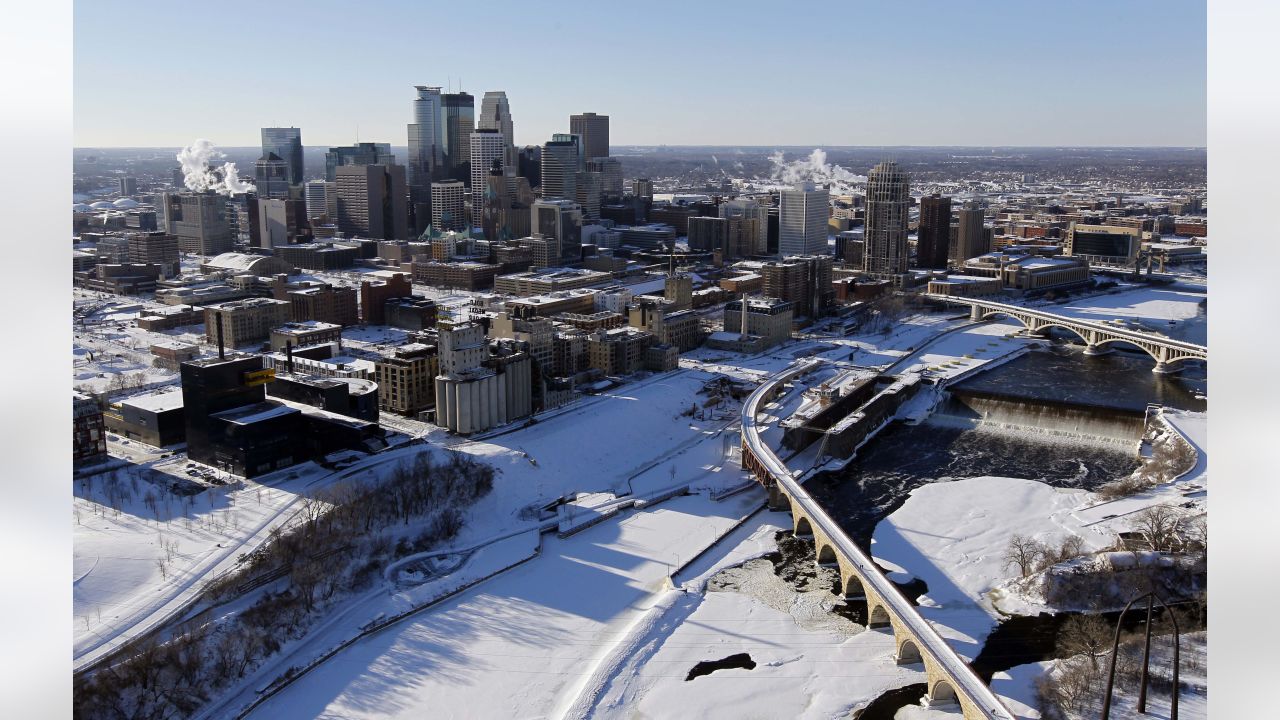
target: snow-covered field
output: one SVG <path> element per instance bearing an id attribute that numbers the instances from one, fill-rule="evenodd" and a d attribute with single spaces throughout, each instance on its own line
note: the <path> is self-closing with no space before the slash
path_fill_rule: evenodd
<path id="1" fill-rule="evenodd" d="M 762 495 L 756 490 L 716 503 L 703 496 L 688 496 L 613 518 L 565 540 L 546 536 L 540 556 L 448 601 L 429 612 L 358 643 L 257 708 L 251 718 L 371 717 L 558 717 L 591 698 L 615 647 L 628 641 L 634 625 L 668 590 L 668 573 L 711 544 L 761 503 Z"/>
<path id="2" fill-rule="evenodd" d="M 1203 345 L 1207 343 L 1207 315 L 1201 313 L 1200 306 L 1206 299 L 1206 294 L 1166 288 L 1141 286 L 1122 292 L 1091 297 L 1042 307 L 1044 310 L 1083 320 L 1094 321 L 1122 320 L 1126 327 L 1135 330 L 1161 333 L 1175 339 Z"/>

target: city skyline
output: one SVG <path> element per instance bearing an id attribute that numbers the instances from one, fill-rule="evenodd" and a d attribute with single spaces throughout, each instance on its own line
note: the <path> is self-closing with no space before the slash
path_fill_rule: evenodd
<path id="1" fill-rule="evenodd" d="M 364 43 L 362 66 L 380 67 L 380 73 L 359 75 L 340 49 L 352 40 L 344 23 L 307 21 L 344 8 L 332 2 L 272 5 L 226 4 L 200 18 L 200 36 L 218 49 L 202 64 L 156 62 L 190 53 L 191 21 L 173 16 L 157 3 L 77 3 L 74 68 L 75 147 L 182 147 L 198 136 L 224 147 L 254 146 L 262 127 L 300 127 L 305 146 L 338 146 L 359 139 L 404 146 L 415 85 L 437 85 L 481 98 L 488 91 L 506 91 L 518 146 L 541 144 L 569 127 L 569 115 L 593 112 L 611 116 L 613 145 L 820 146 L 1147 146 L 1201 147 L 1206 144 L 1204 3 L 1084 3 L 1098 10 L 1002 3 L 980 14 L 940 3 L 906 7 L 792 8 L 769 23 L 747 22 L 771 10 L 769 4 L 738 5 L 731 19 L 720 7 L 606 9 L 571 4 L 551 10 L 498 3 L 493 8 L 515 29 L 492 51 L 423 59 L 410 42 Z M 296 27 L 311 42 L 301 60 L 308 67 L 283 86 L 238 73 L 230 82 L 225 68 L 261 49 L 238 10 L 253 11 L 256 27 Z M 144 71 L 149 82 L 164 87 L 217 87 L 217 94 L 170 93 L 158 104 L 119 92 L 120 80 Z M 419 27 L 450 14 L 391 0 L 378 6 L 397 27 Z M 812 50 L 798 54 L 778 38 L 809 38 Z M 582 63 L 582 51 L 606 46 L 602 62 Z M 940 110 L 938 95 L 921 89 L 940 82 L 950 89 Z M 120 43 L 141 27 L 149 29 L 144 42 Z M 839 64 L 813 60 L 825 47 Z M 719 63 L 725 57 L 750 57 L 731 67 Z M 573 67 L 574 75 L 546 71 L 547 67 Z M 572 42 L 544 43 L 551 32 Z M 709 73 L 713 81 L 679 82 Z M 596 43 L 603 28 L 608 28 L 608 43 Z M 744 97 L 756 112 L 742 112 Z M 537 62 L 512 62 L 530 54 Z M 810 72 L 795 72 L 808 61 Z"/>

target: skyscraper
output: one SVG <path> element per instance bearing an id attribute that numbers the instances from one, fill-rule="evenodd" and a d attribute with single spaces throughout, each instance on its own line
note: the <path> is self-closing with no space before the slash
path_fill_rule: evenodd
<path id="1" fill-rule="evenodd" d="M 306 210 L 308 218 L 313 218 L 328 214 L 328 200 L 331 184 L 322 180 L 315 180 L 305 183 L 305 194 Z"/>
<path id="2" fill-rule="evenodd" d="M 303 149 L 301 141 L 301 132 L 299 128 L 290 127 L 286 128 L 261 128 L 261 135 L 262 152 L 264 156 L 273 153 L 283 160 L 287 166 L 286 180 L 289 186 L 300 186 L 304 180 Z"/>
<path id="3" fill-rule="evenodd" d="M 951 259 L 959 266 L 967 260 L 989 252 L 984 223 L 985 215 L 980 205 L 974 201 L 967 201 L 957 214 L 958 218 L 957 239 Z"/>
<path id="4" fill-rule="evenodd" d="M 541 162 L 541 177 L 542 197 L 548 199 L 557 198 L 576 201 L 576 176 L 579 164 L 579 145 L 569 136 L 558 134 L 543 147 Z"/>
<path id="5" fill-rule="evenodd" d="M 486 179 L 492 169 L 495 160 L 504 166 L 508 140 L 498 130 L 481 128 L 473 131 L 469 142 L 470 154 L 469 162 L 470 168 L 470 185 L 472 192 L 473 217 L 478 219 L 487 183 Z"/>
<path id="6" fill-rule="evenodd" d="M 899 167 L 896 162 L 886 161 L 878 164 L 870 171 L 868 178 L 866 203 L 864 271 L 875 276 L 900 282 L 908 267 L 907 233 L 910 202 L 908 174 Z"/>
<path id="7" fill-rule="evenodd" d="M 736 252 L 740 255 L 767 255 L 768 241 L 769 207 L 749 198 L 740 198 L 723 203 L 719 208 L 720 216 L 727 219 L 740 218 L 744 220 L 754 220 L 754 223 L 742 223 L 738 226 L 754 231 L 748 244 L 740 240 Z M 652 192 L 651 183 L 649 191 L 651 198 Z"/>
<path id="8" fill-rule="evenodd" d="M 936 193 L 920 199 L 920 215 L 917 240 L 917 266 L 921 268 L 938 269 L 946 269 L 950 247 L 951 198 Z"/>
<path id="9" fill-rule="evenodd" d="M 331 147 L 326 154 L 326 180 L 333 183 L 336 179 L 336 169 L 341 166 L 350 165 L 392 165 L 396 163 L 389 143 L 378 143 L 364 142 L 351 146 Z"/>
<path id="10" fill-rule="evenodd" d="M 467 93 L 442 94 L 442 144 L 444 165 L 443 176 L 436 179 L 452 179 L 470 183 L 470 137 L 475 128 L 474 107 L 474 97 Z"/>
<path id="11" fill-rule="evenodd" d="M 431 196 L 430 183 L 437 178 L 442 161 L 442 109 L 441 88 L 433 86 L 415 86 L 417 95 L 413 102 L 412 122 L 408 126 L 408 149 L 407 180 L 411 204 L 415 220 L 414 233 L 420 234 L 429 222 L 431 214 L 430 204 Z"/>
<path id="12" fill-rule="evenodd" d="M 570 132 L 583 138 L 582 150 L 584 158 L 589 159 L 608 157 L 610 153 L 609 126 L 609 116 L 591 112 L 570 116 Z"/>
<path id="13" fill-rule="evenodd" d="M 779 252 L 781 256 L 827 254 L 828 225 L 830 216 L 828 190 L 815 188 L 812 183 L 803 183 L 790 190 L 784 190 L 780 192 L 779 231 Z"/>
<path id="14" fill-rule="evenodd" d="M 337 218 L 338 229 L 346 236 L 391 240 L 408 239 L 405 167 L 400 165 L 363 164 L 359 165 L 344 165 L 336 168 Z"/>
<path id="15" fill-rule="evenodd" d="M 584 220 L 595 221 L 600 220 L 600 213 L 602 178 L 600 172 L 580 172 L 575 175 L 576 200 L 582 209 Z"/>
<path id="16" fill-rule="evenodd" d="M 161 195 L 159 204 L 164 213 L 164 230 L 168 233 L 177 236 L 181 252 L 203 255 L 215 255 L 230 251 L 233 246 L 233 239 L 227 218 L 225 197 L 212 192 L 196 193 L 185 192 L 181 193 L 165 193 Z"/>
<path id="17" fill-rule="evenodd" d="M 460 231 L 467 227 L 465 212 L 464 185 L 461 181 L 453 180 L 433 182 L 431 186 L 432 198 L 432 218 L 431 225 L 435 231 Z"/>
<path id="18" fill-rule="evenodd" d="M 587 160 L 587 171 L 601 173 L 601 188 L 602 196 L 613 201 L 620 201 L 624 194 L 624 181 L 621 163 L 618 159 L 609 157 L 601 157 Z"/>
<path id="19" fill-rule="evenodd" d="M 513 122 L 507 97 L 504 91 L 487 91 L 482 98 L 481 110 L 478 118 L 476 127 L 480 130 L 496 130 L 502 134 L 506 142 L 504 158 L 504 165 L 515 166 L 518 162 L 514 145 Z"/>
<path id="20" fill-rule="evenodd" d="M 288 163 L 280 156 L 273 152 L 268 152 L 255 162 L 254 179 L 257 196 L 261 199 L 288 199 L 290 195 L 289 170 Z"/>

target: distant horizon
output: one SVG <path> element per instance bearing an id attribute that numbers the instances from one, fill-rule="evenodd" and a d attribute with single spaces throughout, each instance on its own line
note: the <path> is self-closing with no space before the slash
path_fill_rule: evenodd
<path id="1" fill-rule="evenodd" d="M 693 143 L 689 144 L 663 143 L 659 144 L 611 143 L 611 149 L 622 148 L 725 148 L 786 150 L 791 149 L 954 149 L 1150 149 L 1207 150 L 1207 145 L 1097 145 L 1063 144 L 982 145 L 947 144 L 925 145 L 898 144 L 894 145 L 848 145 L 826 144 L 726 144 L 722 145 Z M 181 149 L 184 145 L 86 145 L 72 147 L 73 151 L 98 149 L 105 150 L 158 150 Z M 347 143 L 307 143 L 304 139 L 303 148 L 337 147 L 355 145 L 354 141 Z M 261 144 L 239 145 L 219 144 L 217 148 L 232 150 L 260 148 Z M 390 143 L 392 148 L 406 148 L 407 144 Z M 383 142 L 366 140 L 360 142 Z"/>
<path id="2" fill-rule="evenodd" d="M 358 138 L 405 145 L 416 85 L 438 86 L 474 95 L 477 116 L 486 90 L 507 93 L 516 146 L 539 145 L 569 128 L 569 116 L 589 111 L 609 116 L 613 144 L 765 147 L 785 135 L 813 147 L 1199 147 L 1207 146 L 1207 13 L 1204 0 L 1169 0 L 1161 3 L 1084 0 L 1068 5 L 994 0 L 975 6 L 932 0 L 910 3 L 797 3 L 780 10 L 773 1 L 743 0 L 732 5 L 662 1 L 620 6 L 573 0 L 548 5 L 492 0 L 480 14 L 462 6 L 379 0 L 357 7 L 334 0 L 313 0 L 304 4 L 225 0 L 190 17 L 157 0 L 78 2 L 74 7 L 73 145 L 77 147 L 182 147 L 201 137 L 225 147 L 250 147 L 262 127 L 299 126 L 305 144 L 346 145 Z M 465 43 L 481 25 L 487 29 L 480 44 L 466 52 L 434 52 L 421 46 L 422 33 L 430 28 L 430 46 Z M 122 91 L 140 81 L 144 93 Z M 275 63 L 293 52 L 293 65 Z"/>

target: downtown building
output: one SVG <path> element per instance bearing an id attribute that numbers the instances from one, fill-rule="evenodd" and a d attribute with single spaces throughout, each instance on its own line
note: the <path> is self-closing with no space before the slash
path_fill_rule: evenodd
<path id="1" fill-rule="evenodd" d="M 475 323 L 438 322 L 440 373 L 435 379 L 436 423 L 458 434 L 473 434 L 532 414 L 532 365 L 529 354 L 520 349 L 522 344 L 509 341 L 495 344 L 491 351 L 484 327 Z"/>
<path id="2" fill-rule="evenodd" d="M 414 236 L 423 233 L 432 216 L 431 199 L 431 181 L 438 179 L 443 162 L 442 111 L 441 87 L 433 86 L 415 86 L 416 96 L 412 105 L 412 122 L 408 126 L 408 142 L 407 181 L 409 192 L 409 202 L 414 218 Z"/>
<path id="3" fill-rule="evenodd" d="M 388 240 L 403 240 L 409 238 L 408 224 L 406 175 L 404 166 L 392 164 L 351 164 L 337 167 L 335 171 L 335 186 L 337 198 L 337 227 L 347 237 L 358 237 Z"/>
<path id="4" fill-rule="evenodd" d="M 210 256 L 232 251 L 234 243 L 231 227 L 228 221 L 225 197 L 212 192 L 196 193 L 161 193 L 158 209 L 163 212 L 163 229 L 168 233 L 177 237 L 180 252 Z"/>
<path id="5" fill-rule="evenodd" d="M 286 166 L 285 180 L 288 185 L 295 187 L 302 185 L 304 181 L 304 155 L 300 129 L 295 127 L 286 128 L 261 128 L 261 142 L 263 157 L 273 154 L 282 159 Z M 259 196 L 263 196 L 259 187 Z"/>
<path id="6" fill-rule="evenodd" d="M 593 112 L 570 115 L 570 133 L 579 136 L 582 140 L 581 148 L 584 160 L 591 160 L 597 158 L 605 158 L 610 156 L 609 115 L 599 115 Z"/>
<path id="7" fill-rule="evenodd" d="M 902 286 L 908 271 L 908 225 L 911 200 L 909 192 L 909 175 L 894 162 L 886 161 L 876 165 L 868 174 L 864 237 L 864 271 L 875 279 L 890 280 L 896 286 Z"/>
<path id="8" fill-rule="evenodd" d="M 486 91 L 482 99 L 480 113 L 476 120 L 476 129 L 481 130 L 493 130 L 502 134 L 506 144 L 504 149 L 503 166 L 515 168 L 518 164 L 518 156 L 514 143 L 513 123 L 508 100 L 504 91 Z"/>
<path id="9" fill-rule="evenodd" d="M 918 268 L 943 269 L 947 267 L 950 253 L 951 221 L 951 198 L 936 193 L 920 199 L 920 213 L 917 237 L 917 263 Z"/>
<path id="10" fill-rule="evenodd" d="M 779 225 L 779 254 L 783 256 L 828 254 L 828 226 L 830 215 L 828 190 L 815 188 L 812 183 L 805 183 L 780 193 Z"/>

